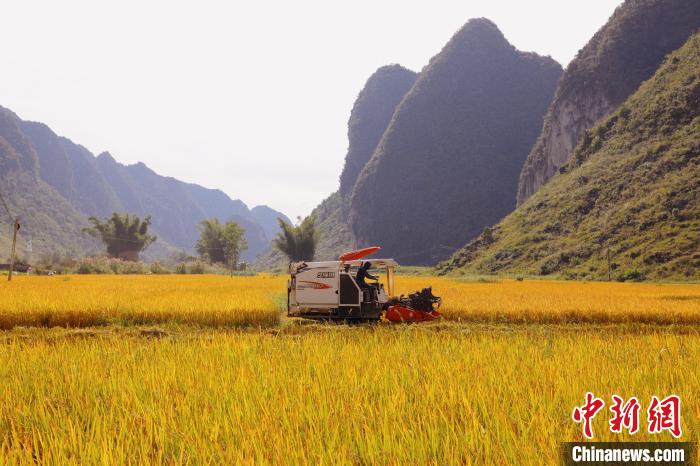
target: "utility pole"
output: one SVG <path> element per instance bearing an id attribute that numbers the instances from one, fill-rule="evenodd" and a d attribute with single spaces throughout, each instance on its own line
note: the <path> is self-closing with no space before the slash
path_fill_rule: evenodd
<path id="1" fill-rule="evenodd" d="M 20 228 L 19 218 L 12 215 L 6 202 L 0 191 L 0 203 L 4 208 L 5 211 L 10 219 L 14 219 L 13 222 L 13 237 L 11 253 L 9 273 L 8 276 L 8 282 L 11 281 L 13 273 L 14 268 L 16 245 L 17 233 Z"/>
<path id="2" fill-rule="evenodd" d="M 8 278 L 8 282 L 12 280 L 13 270 L 14 272 L 15 255 L 16 247 L 17 233 L 20 228 L 19 218 L 15 218 L 13 226 L 13 236 L 10 263 Z"/>

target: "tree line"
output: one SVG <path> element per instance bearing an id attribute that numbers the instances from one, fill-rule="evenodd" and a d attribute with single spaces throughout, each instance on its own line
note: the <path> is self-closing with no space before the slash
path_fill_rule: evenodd
<path id="1" fill-rule="evenodd" d="M 157 240 L 156 236 L 149 233 L 152 218 L 147 215 L 143 220 L 137 215 L 115 213 L 103 220 L 93 216 L 88 219 L 90 226 L 83 229 L 84 232 L 101 241 L 106 246 L 106 252 L 110 257 L 137 262 L 140 253 Z M 198 225 L 200 237 L 193 248 L 199 256 L 211 264 L 223 264 L 233 270 L 241 264 L 241 257 L 248 247 L 245 237 L 245 230 L 236 221 L 223 222 L 216 218 L 202 220 Z M 304 219 L 298 218 L 298 225 L 292 225 L 278 218 L 280 231 L 271 244 L 293 262 L 313 260 L 319 236 L 313 216 Z"/>

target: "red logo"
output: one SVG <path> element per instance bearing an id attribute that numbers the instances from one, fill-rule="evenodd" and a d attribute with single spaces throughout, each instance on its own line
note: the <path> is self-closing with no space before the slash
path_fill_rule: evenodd
<path id="1" fill-rule="evenodd" d="M 617 395 L 612 396 L 614 403 L 610 408 L 614 415 L 612 419 L 609 422 L 611 432 L 617 433 L 621 433 L 623 428 L 627 429 L 630 434 L 635 434 L 639 429 L 639 418 L 640 404 L 637 398 L 635 397 L 630 398 L 625 404 L 623 399 Z"/>
<path id="2" fill-rule="evenodd" d="M 317 290 L 324 289 L 328 289 L 333 287 L 330 285 L 318 282 L 308 281 L 301 281 L 298 283 L 304 283 L 308 285 L 304 288 L 319 289 Z"/>
<path id="3" fill-rule="evenodd" d="M 677 438 L 681 437 L 682 433 L 681 426 L 680 397 L 676 395 L 672 395 L 661 400 L 656 396 L 652 396 L 647 412 L 648 418 L 648 433 L 656 434 L 667 431 Z M 611 433 L 622 433 L 623 429 L 628 430 L 629 434 L 636 434 L 639 430 L 639 415 L 641 408 L 639 400 L 635 397 L 631 397 L 626 401 L 618 395 L 612 395 L 613 405 L 609 408 L 613 415 L 608 423 Z M 605 404 L 603 400 L 594 396 L 591 392 L 587 392 L 584 405 L 573 408 L 572 419 L 577 423 L 583 423 L 583 435 L 588 438 L 593 438 L 592 420 Z"/>
<path id="4" fill-rule="evenodd" d="M 599 411 L 603 408 L 604 404 L 603 400 L 594 396 L 590 391 L 586 395 L 586 402 L 583 406 L 575 408 L 572 414 L 573 420 L 578 423 L 584 422 L 583 433 L 587 438 L 592 438 L 593 436 L 591 421 Z"/>
<path id="5" fill-rule="evenodd" d="M 682 433 L 680 423 L 680 398 L 675 395 L 671 395 L 660 401 L 657 396 L 653 396 L 648 411 L 648 432 L 654 434 L 667 430 L 676 438 L 680 437 Z"/>

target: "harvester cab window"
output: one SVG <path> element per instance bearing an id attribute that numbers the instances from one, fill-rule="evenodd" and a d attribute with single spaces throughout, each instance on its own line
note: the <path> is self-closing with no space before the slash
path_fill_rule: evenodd
<path id="1" fill-rule="evenodd" d="M 362 292 L 355 282 L 351 274 L 347 273 L 341 273 L 340 275 L 339 288 L 340 286 L 339 295 L 339 305 L 349 305 L 356 306 L 361 303 L 361 292 Z"/>

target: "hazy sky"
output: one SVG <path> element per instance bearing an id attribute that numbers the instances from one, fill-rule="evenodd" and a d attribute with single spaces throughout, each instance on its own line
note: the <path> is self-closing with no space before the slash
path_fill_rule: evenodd
<path id="1" fill-rule="evenodd" d="M 55 132 L 83 145 L 96 154 L 108 149 L 122 164 L 142 161 L 159 173 L 222 190 L 250 205 L 267 204 L 292 216 L 305 215 L 337 187 L 347 145 L 346 123 L 355 97 L 376 67 L 396 62 L 418 72 L 470 17 L 489 17 L 518 49 L 550 55 L 565 66 L 614 11 L 620 0 L 568 0 L 379 1 L 190 1 L 18 1 L 3 1 L 0 34 L 2 69 L 0 76 L 0 104 L 15 111 L 21 118 L 46 122 Z"/>

